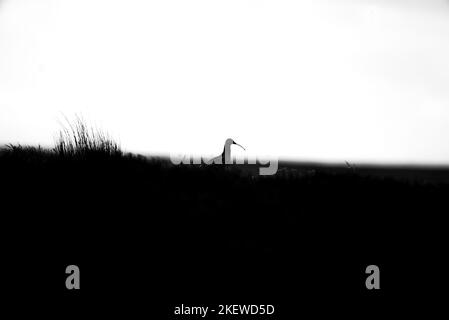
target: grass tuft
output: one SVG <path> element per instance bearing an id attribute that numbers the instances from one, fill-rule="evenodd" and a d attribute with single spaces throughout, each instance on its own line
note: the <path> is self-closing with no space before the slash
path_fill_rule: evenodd
<path id="1" fill-rule="evenodd" d="M 123 153 L 120 147 L 108 134 L 101 130 L 88 125 L 81 117 L 77 116 L 73 122 L 66 119 L 67 124 L 62 128 L 56 141 L 55 147 L 53 150 L 58 156 L 65 157 L 79 157 L 118 156 L 122 156 Z"/>

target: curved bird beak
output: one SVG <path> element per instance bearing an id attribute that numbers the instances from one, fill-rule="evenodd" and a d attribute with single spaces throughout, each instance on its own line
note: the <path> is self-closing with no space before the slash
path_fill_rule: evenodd
<path id="1" fill-rule="evenodd" d="M 240 147 L 244 150 L 246 151 L 246 149 L 242 146 L 239 144 L 235 142 L 234 143 L 234 144 L 239 146 Z"/>

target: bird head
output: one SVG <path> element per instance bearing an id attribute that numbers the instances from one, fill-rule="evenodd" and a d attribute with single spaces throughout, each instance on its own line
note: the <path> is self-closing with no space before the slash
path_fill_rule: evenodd
<path id="1" fill-rule="evenodd" d="M 246 149 L 242 146 L 234 141 L 234 140 L 229 138 L 229 139 L 226 140 L 226 144 L 229 145 L 234 144 L 240 147 L 244 150 L 246 151 Z"/>

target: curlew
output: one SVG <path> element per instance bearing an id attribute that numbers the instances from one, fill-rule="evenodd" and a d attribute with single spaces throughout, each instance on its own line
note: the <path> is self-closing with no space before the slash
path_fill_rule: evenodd
<path id="1" fill-rule="evenodd" d="M 234 144 L 240 147 L 244 150 L 246 150 L 244 147 L 237 143 L 232 139 L 228 138 L 225 142 L 223 152 L 219 155 L 216 157 L 209 160 L 208 163 L 217 164 L 232 164 L 231 155 L 231 146 Z"/>

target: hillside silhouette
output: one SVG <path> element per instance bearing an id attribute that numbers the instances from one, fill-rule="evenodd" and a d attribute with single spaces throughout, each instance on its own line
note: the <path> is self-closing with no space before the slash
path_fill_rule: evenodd
<path id="1" fill-rule="evenodd" d="M 64 304 L 75 296 L 79 304 L 93 304 L 99 296 L 111 303 L 140 305 L 151 295 L 167 304 L 195 301 L 225 303 L 231 300 L 246 303 L 263 300 L 267 303 L 281 304 L 284 314 L 292 312 L 299 298 L 306 308 L 317 307 L 315 299 L 334 302 L 348 299 L 361 305 L 373 303 L 388 304 L 401 295 L 413 296 L 419 289 L 429 293 L 440 281 L 435 265 L 443 268 L 447 236 L 444 220 L 446 213 L 449 184 L 446 178 L 449 174 L 444 168 L 393 168 L 372 166 L 358 169 L 339 166 L 281 162 L 278 174 L 271 176 L 256 176 L 246 173 L 246 166 L 172 165 L 168 159 L 124 153 L 105 137 L 103 143 L 82 148 L 67 137 L 59 141 L 54 149 L 6 145 L 0 152 L 0 173 L 2 180 L 3 215 L 5 231 L 5 262 L 12 296 L 43 289 L 41 296 Z M 68 264 L 78 264 L 82 272 L 82 294 L 68 293 L 63 288 L 65 274 L 61 273 Z M 365 266 L 376 263 L 382 271 L 382 291 L 375 293 L 369 292 L 364 288 Z M 38 269 L 40 275 L 30 288 L 26 275 L 31 265 Z M 318 309 L 319 314 L 330 310 Z"/>

